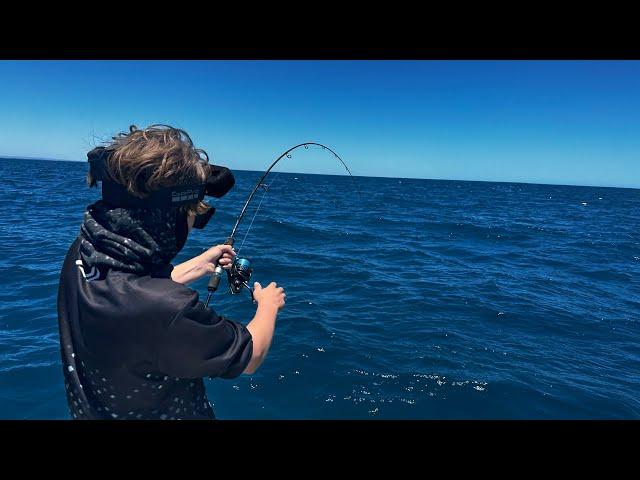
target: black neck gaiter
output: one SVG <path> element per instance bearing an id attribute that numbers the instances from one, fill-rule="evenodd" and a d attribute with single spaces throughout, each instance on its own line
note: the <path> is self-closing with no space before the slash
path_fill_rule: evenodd
<path id="1" fill-rule="evenodd" d="M 186 214 L 175 208 L 169 211 L 153 208 L 113 208 L 101 200 L 87 207 L 81 229 L 80 253 L 83 261 L 88 265 L 100 266 L 141 275 L 150 274 L 166 268 L 170 262 L 184 246 L 187 234 Z"/>

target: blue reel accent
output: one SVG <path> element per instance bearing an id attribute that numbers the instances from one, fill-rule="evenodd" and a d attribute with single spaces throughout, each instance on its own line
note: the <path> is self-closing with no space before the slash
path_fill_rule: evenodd
<path id="1" fill-rule="evenodd" d="M 232 267 L 229 273 L 229 284 L 231 293 L 236 294 L 240 292 L 245 285 L 251 292 L 251 288 L 247 285 L 252 275 L 252 269 L 250 261 L 245 258 L 241 258 L 235 257 Z"/>

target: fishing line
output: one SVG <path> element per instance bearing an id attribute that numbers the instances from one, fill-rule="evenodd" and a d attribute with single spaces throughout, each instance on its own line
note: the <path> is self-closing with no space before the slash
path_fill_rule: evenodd
<path id="1" fill-rule="evenodd" d="M 361 198 L 361 194 L 354 177 L 349 168 L 339 155 L 330 148 L 322 144 L 315 142 L 305 142 L 290 148 L 283 153 L 275 160 L 271 164 L 268 168 L 258 180 L 246 201 L 225 244 L 233 246 L 235 240 L 234 238 L 239 225 L 244 217 L 250 203 L 266 177 L 280 160 L 285 157 L 292 158 L 291 152 L 303 146 L 307 151 L 310 146 L 317 146 L 332 153 L 340 162 L 344 166 L 355 185 L 359 198 Z M 250 262 L 246 259 L 240 258 L 236 255 L 235 259 L 227 273 L 230 292 L 233 294 L 239 293 L 242 288 L 248 289 L 253 299 L 253 293 L 248 284 L 252 271 Z M 208 306 L 212 295 L 217 289 L 221 280 L 224 269 L 219 265 L 218 260 L 214 271 L 207 286 L 209 292 L 204 306 Z M 267 187 L 245 236 L 242 243 L 241 248 L 252 225 L 261 204 L 268 191 Z"/>
<path id="2" fill-rule="evenodd" d="M 278 171 L 269 185 L 263 184 L 265 190 L 249 225 L 241 243 L 240 247 L 236 253 L 236 255 L 239 255 L 242 248 L 248 235 L 249 231 L 250 231 L 255 219 L 264 199 L 268 193 L 278 177 L 280 173 Z"/>

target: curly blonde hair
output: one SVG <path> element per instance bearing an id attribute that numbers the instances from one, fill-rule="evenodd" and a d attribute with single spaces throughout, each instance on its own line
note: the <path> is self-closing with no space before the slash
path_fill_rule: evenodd
<path id="1" fill-rule="evenodd" d="M 186 131 L 163 124 L 154 124 L 139 130 L 135 125 L 131 125 L 128 132 L 122 132 L 112 137 L 112 141 L 104 147 L 111 152 L 107 162 L 108 173 L 114 180 L 124 186 L 130 194 L 140 198 L 146 197 L 149 193 L 164 187 L 202 183 L 207 180 L 209 157 L 204 150 L 196 148 Z M 204 213 L 210 206 L 202 201 L 185 207 L 189 213 Z M 89 186 L 95 186 L 96 182 L 89 172 L 87 179 Z"/>

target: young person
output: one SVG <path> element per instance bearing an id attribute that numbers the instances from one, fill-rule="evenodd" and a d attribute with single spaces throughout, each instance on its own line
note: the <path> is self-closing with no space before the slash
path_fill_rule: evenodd
<path id="1" fill-rule="evenodd" d="M 191 228 L 203 228 L 216 210 L 203 201 L 204 194 L 220 198 L 233 187 L 235 181 L 230 169 L 209 164 L 206 152 L 196 148 L 184 130 L 161 125 L 154 125 L 140 130 L 133 126 L 126 132 L 114 136 L 111 143 L 88 152 L 90 169 L 87 179 L 90 187 L 102 182 L 102 199 L 87 207 L 78 237 L 70 247 L 62 268 L 58 297 L 58 310 L 61 352 L 67 398 L 73 419 L 211 419 L 215 416 L 206 395 L 203 377 L 234 378 L 243 373 L 251 374 L 261 365 L 270 347 L 278 311 L 285 306 L 285 291 L 274 282 L 264 288 L 254 283 L 255 317 L 245 326 L 219 314 L 199 301 L 198 293 L 185 285 L 213 272 L 218 261 L 223 268 L 229 269 L 236 253 L 230 245 L 218 245 L 175 267 L 170 263 L 183 247 Z"/>

